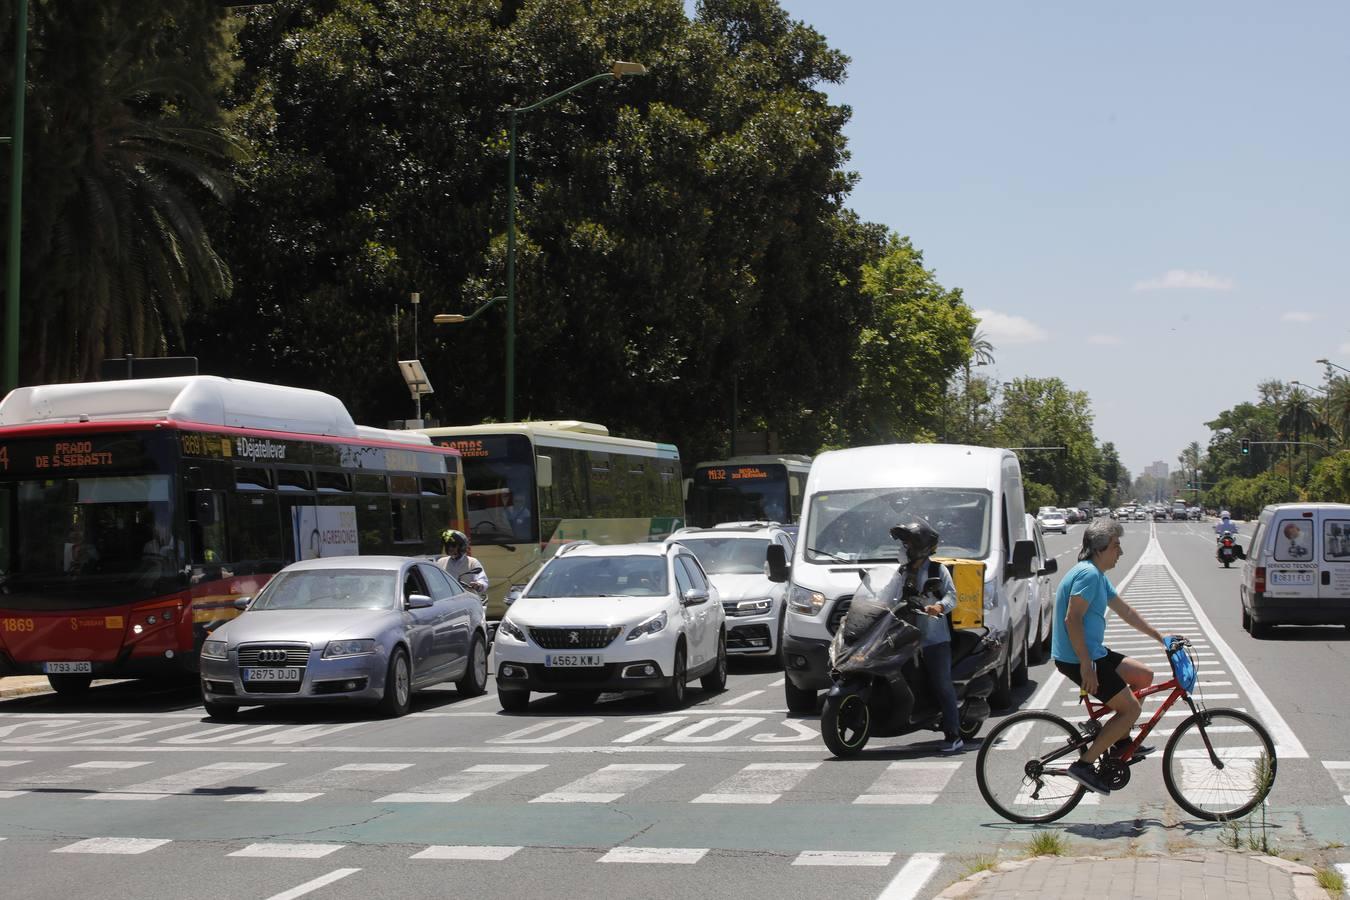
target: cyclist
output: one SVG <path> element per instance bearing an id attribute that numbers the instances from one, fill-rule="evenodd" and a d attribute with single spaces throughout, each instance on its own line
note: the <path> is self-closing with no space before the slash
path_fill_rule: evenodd
<path id="1" fill-rule="evenodd" d="M 467 589 L 473 591 L 485 597 L 490 583 L 480 562 L 469 554 L 469 542 L 467 537 L 462 531 L 447 529 L 442 533 L 443 555 L 436 564 L 455 578 Z"/>
<path id="2" fill-rule="evenodd" d="M 1128 735 L 1142 708 L 1132 691 L 1148 687 L 1153 681 L 1153 671 L 1141 661 L 1108 649 L 1104 644 L 1107 607 L 1134 628 L 1163 644 L 1164 637 L 1120 597 L 1105 574 L 1120 561 L 1123 526 L 1108 518 L 1098 518 L 1086 526 L 1077 564 L 1066 573 L 1057 590 L 1051 652 L 1058 670 L 1085 691 L 1108 705 L 1115 713 L 1093 742 L 1067 770 L 1069 776 L 1092 791 L 1105 795 L 1111 792 L 1093 765 L 1107 749 L 1120 742 L 1117 752 L 1128 745 Z M 1153 748 L 1139 748 L 1138 756 Z"/>

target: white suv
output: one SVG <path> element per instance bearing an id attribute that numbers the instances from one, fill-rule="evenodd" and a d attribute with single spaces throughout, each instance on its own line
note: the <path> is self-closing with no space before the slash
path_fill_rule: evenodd
<path id="1" fill-rule="evenodd" d="M 579 700 L 592 700 L 604 691 L 655 690 L 666 707 L 683 706 L 687 681 L 698 676 L 705 691 L 723 691 L 727 676 L 727 646 L 725 616 L 718 592 L 692 553 L 678 544 L 579 545 L 565 546 L 536 573 L 499 625 L 493 647 L 499 699 L 504 711 L 525 711 L 531 691 L 569 694 Z"/>
<path id="2" fill-rule="evenodd" d="M 781 545 L 787 558 L 791 558 L 794 547 L 792 539 L 777 523 L 767 522 L 723 523 L 712 528 L 688 528 L 677 531 L 667 543 L 677 543 L 693 552 L 719 593 L 727 621 L 727 646 L 728 653 L 772 657 L 778 655 L 785 613 L 786 584 L 771 582 L 766 567 L 767 550 L 772 545 Z"/>

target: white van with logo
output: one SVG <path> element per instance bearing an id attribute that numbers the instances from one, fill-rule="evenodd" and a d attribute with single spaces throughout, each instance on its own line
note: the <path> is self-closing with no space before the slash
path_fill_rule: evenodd
<path id="1" fill-rule="evenodd" d="M 1261 511 L 1243 563 L 1240 590 L 1243 628 L 1257 638 L 1269 637 L 1271 626 L 1283 624 L 1317 625 L 1338 624 L 1350 627 L 1350 504 L 1320 503 L 1268 505 Z"/>
<path id="2" fill-rule="evenodd" d="M 940 534 L 937 558 L 977 568 L 984 592 L 970 606 L 958 605 L 966 627 L 987 627 L 989 636 L 1003 642 L 1003 657 L 991 702 L 1002 708 L 1012 704 L 1012 685 L 1026 682 L 1029 646 L 1035 639 L 1028 609 L 1036 544 L 1027 533 L 1022 480 L 1018 457 L 1010 450 L 959 445 L 899 444 L 830 451 L 815 458 L 807 483 L 798 537 L 789 569 L 788 609 L 783 642 L 786 705 L 791 712 L 814 712 L 818 691 L 829 686 L 828 647 L 864 572 L 877 565 L 896 565 L 896 544 L 889 536 L 889 528 L 923 516 Z"/>

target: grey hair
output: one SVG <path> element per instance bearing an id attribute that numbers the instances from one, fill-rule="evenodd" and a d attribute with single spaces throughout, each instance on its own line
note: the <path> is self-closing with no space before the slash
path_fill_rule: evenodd
<path id="1" fill-rule="evenodd" d="M 1124 528 L 1119 522 L 1106 517 L 1099 517 L 1094 519 L 1085 527 L 1082 544 L 1077 559 L 1081 561 L 1089 560 L 1094 553 L 1101 552 L 1107 549 L 1112 539 L 1121 537 L 1124 532 Z"/>

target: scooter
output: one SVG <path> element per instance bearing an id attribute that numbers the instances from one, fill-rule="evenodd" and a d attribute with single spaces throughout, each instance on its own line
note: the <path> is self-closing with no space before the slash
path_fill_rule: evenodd
<path id="1" fill-rule="evenodd" d="M 1234 560 L 1246 558 L 1241 547 L 1237 542 L 1235 533 L 1226 531 L 1218 534 L 1216 553 L 1217 558 L 1224 568 L 1229 568 Z"/>
<path id="2" fill-rule="evenodd" d="M 914 590 L 902 560 L 900 573 L 882 566 L 866 571 L 828 650 L 833 684 L 827 694 L 820 719 L 823 742 L 839 758 L 857 755 L 873 736 L 891 737 L 923 730 L 940 730 L 941 712 L 920 659 L 921 630 L 914 624 L 917 616 L 924 616 L 925 596 L 935 593 L 941 582 L 930 578 L 920 590 Z M 988 698 L 994 689 L 993 672 L 1001 659 L 1001 643 L 984 628 L 954 630 L 952 641 L 952 676 L 960 712 L 961 739 L 974 738 L 990 714 Z M 894 579 L 902 581 L 897 591 Z"/>

